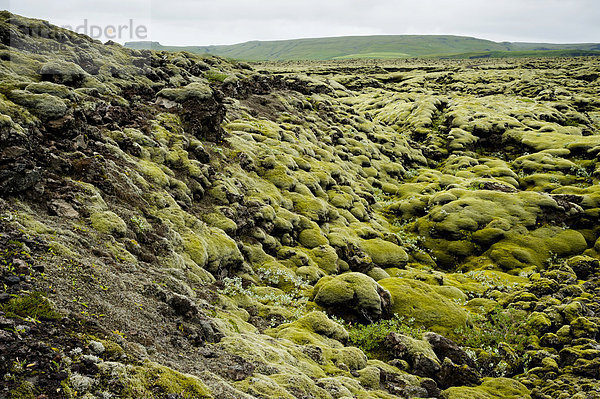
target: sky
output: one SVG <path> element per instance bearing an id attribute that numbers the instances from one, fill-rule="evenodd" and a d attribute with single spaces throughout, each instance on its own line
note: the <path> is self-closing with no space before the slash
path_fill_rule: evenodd
<path id="1" fill-rule="evenodd" d="M 269 40 L 356 35 L 445 34 L 470 36 L 497 41 L 516 41 L 566 43 L 600 42 L 600 0 L 301 0 L 117 0 L 0 0 L 0 8 L 25 16 L 47 20 L 56 25 L 68 27 L 103 41 L 110 39 L 120 43 L 139 40 L 153 40 L 165 45 L 198 45 L 231 44 L 255 40 Z"/>

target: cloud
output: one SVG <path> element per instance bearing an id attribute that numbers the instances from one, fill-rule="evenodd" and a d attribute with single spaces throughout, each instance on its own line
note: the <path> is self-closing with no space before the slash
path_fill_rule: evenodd
<path id="1" fill-rule="evenodd" d="M 505 0 L 493 2 L 477 0 L 359 0 L 315 0 L 293 1 L 269 0 L 254 1 L 244 0 L 127 0 L 106 0 L 102 1 L 64 0 L 59 3 L 39 0 L 0 0 L 0 4 L 18 14 L 50 20 L 54 24 L 78 26 L 86 19 L 98 25 L 121 24 L 131 19 L 148 27 L 152 39 L 166 44 L 197 45 L 235 43 L 252 40 L 272 40 L 305 37 L 378 34 L 450 34 L 474 36 L 498 41 L 595 42 L 600 38 L 600 7 L 597 0 Z"/>

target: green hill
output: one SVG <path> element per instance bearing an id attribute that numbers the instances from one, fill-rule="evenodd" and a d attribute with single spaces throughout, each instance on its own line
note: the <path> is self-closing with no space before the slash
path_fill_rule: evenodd
<path id="1" fill-rule="evenodd" d="M 600 43 L 578 44 L 562 44 L 506 42 L 497 42 L 470 37 L 443 35 L 385 35 L 383 36 L 355 36 L 268 41 L 253 41 L 231 45 L 203 46 L 164 46 L 157 42 L 129 42 L 124 45 L 129 48 L 174 51 L 185 51 L 201 54 L 208 54 L 243 60 L 318 60 L 360 58 L 402 58 L 456 56 L 467 58 L 475 54 L 493 57 L 504 56 L 504 52 L 527 52 L 535 56 L 554 55 L 550 51 L 574 51 L 575 53 L 562 53 L 566 55 L 581 55 L 581 51 L 591 52 L 583 55 L 600 55 Z"/>

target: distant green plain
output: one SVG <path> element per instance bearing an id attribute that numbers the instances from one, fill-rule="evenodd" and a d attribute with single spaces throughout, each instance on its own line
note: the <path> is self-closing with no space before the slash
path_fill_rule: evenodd
<path id="1" fill-rule="evenodd" d="M 379 36 L 354 36 L 268 41 L 253 41 L 231 45 L 201 46 L 164 46 L 157 42 L 129 42 L 124 45 L 130 48 L 169 51 L 186 51 L 198 54 L 215 55 L 233 59 L 252 61 L 354 59 L 375 58 L 385 59 L 396 58 L 475 58 L 542 57 L 600 56 L 600 43 L 562 44 L 506 42 L 498 42 L 470 37 L 443 35 L 381 35 Z"/>

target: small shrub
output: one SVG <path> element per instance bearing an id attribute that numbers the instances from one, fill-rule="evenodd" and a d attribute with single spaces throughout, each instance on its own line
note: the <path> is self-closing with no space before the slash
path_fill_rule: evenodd
<path id="1" fill-rule="evenodd" d="M 229 76 L 227 74 L 212 70 L 211 70 L 204 72 L 204 76 L 209 82 L 214 83 L 223 83 Z"/>
<path id="2" fill-rule="evenodd" d="M 473 348 L 478 348 L 494 352 L 498 351 L 498 346 L 502 343 L 506 343 L 510 345 L 517 351 L 524 351 L 528 341 L 528 329 L 526 323 L 526 314 L 513 309 L 496 308 L 486 316 L 472 314 L 472 325 L 454 330 L 457 342 L 461 345 Z"/>
<path id="3" fill-rule="evenodd" d="M 367 325 L 359 324 L 350 324 L 340 320 L 337 321 L 344 325 L 349 334 L 349 342 L 353 344 L 359 348 L 371 358 L 378 358 L 386 361 L 386 354 L 382 347 L 385 337 L 392 332 L 400 333 L 418 339 L 422 339 L 422 336 L 426 331 L 424 327 L 415 325 L 415 320 L 411 318 L 406 318 L 395 313 L 391 319 L 381 320 Z"/>

